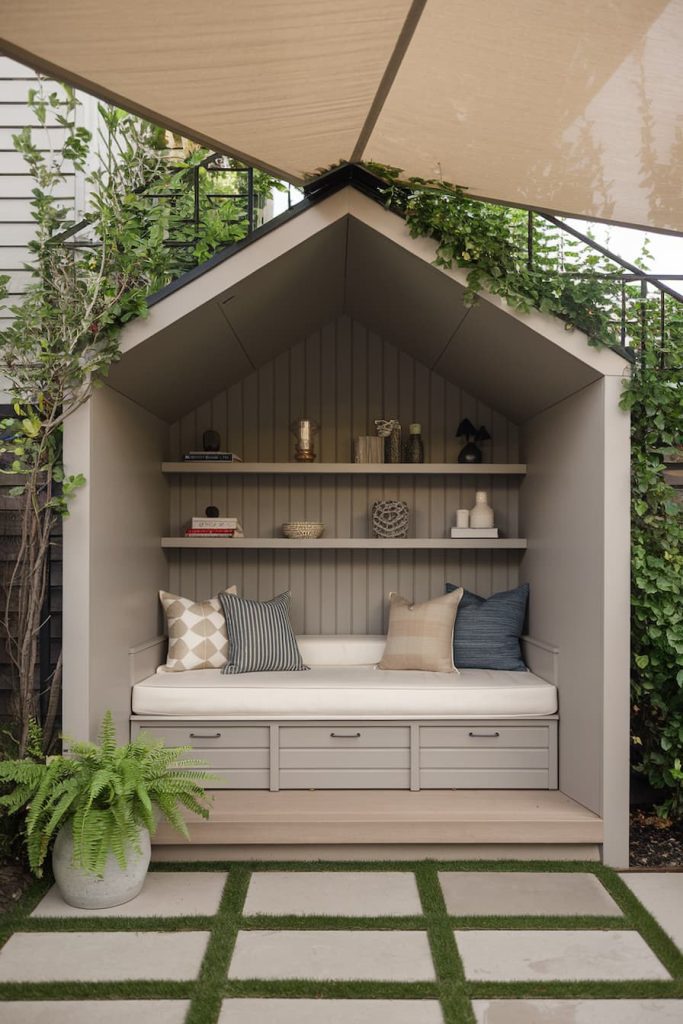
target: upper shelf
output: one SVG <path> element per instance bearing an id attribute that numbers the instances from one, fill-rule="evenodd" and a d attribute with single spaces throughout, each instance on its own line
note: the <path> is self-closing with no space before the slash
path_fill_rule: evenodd
<path id="1" fill-rule="evenodd" d="M 348 463 L 246 462 L 181 462 L 162 462 L 162 473 L 199 474 L 282 474 L 295 475 L 304 474 L 393 475 L 524 475 L 528 469 L 525 464 L 482 463 L 478 464 L 440 463 L 406 464 L 369 463 L 365 464 Z"/>

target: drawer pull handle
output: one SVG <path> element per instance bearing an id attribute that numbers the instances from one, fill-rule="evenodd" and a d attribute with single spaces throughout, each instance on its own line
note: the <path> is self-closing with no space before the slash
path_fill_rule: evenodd
<path id="1" fill-rule="evenodd" d="M 191 732 L 189 734 L 190 738 L 211 739 L 216 739 L 221 737 L 223 733 L 219 732 L 212 734 L 199 734 Z"/>
<path id="2" fill-rule="evenodd" d="M 501 733 L 497 731 L 489 732 L 477 732 L 469 731 L 468 736 L 474 738 L 499 738 Z"/>
<path id="3" fill-rule="evenodd" d="M 343 734 L 332 732 L 330 734 L 330 738 L 351 738 L 353 739 L 361 737 L 361 733 L 357 732 L 352 734 Z"/>

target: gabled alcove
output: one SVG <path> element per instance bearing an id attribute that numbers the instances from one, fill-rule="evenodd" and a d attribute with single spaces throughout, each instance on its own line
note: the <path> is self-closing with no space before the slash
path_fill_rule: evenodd
<path id="1" fill-rule="evenodd" d="M 434 268 L 434 242 L 410 238 L 403 222 L 371 198 L 339 183 L 275 225 L 182 279 L 152 302 L 149 318 L 129 324 L 122 336 L 122 356 L 105 386 L 69 425 L 66 438 L 67 468 L 89 478 L 65 530 L 65 726 L 71 735 L 92 735 L 105 708 L 112 707 L 120 728 L 126 728 L 130 708 L 128 650 L 156 636 L 160 627 L 156 590 L 169 587 L 200 599 L 235 581 L 247 596 L 266 597 L 287 587 L 293 589 L 295 628 L 309 632 L 382 632 L 386 592 L 392 588 L 418 600 L 441 593 L 447 577 L 487 595 L 526 580 L 530 585 L 529 632 L 547 645 L 547 665 L 534 669 L 544 674 L 555 661 L 560 702 L 560 790 L 604 822 L 604 854 L 611 864 L 625 863 L 628 743 L 629 424 L 617 401 L 627 363 L 616 352 L 591 350 L 584 337 L 541 313 L 518 314 L 490 295 L 470 309 L 463 305 L 464 275 Z M 330 538 L 366 537 L 368 505 L 376 495 L 405 497 L 413 512 L 413 536 L 444 538 L 456 508 L 472 504 L 475 478 L 441 474 L 422 477 L 262 474 L 243 475 L 162 473 L 161 464 L 196 446 L 209 425 L 250 463 L 291 461 L 289 421 L 301 413 L 321 420 L 320 460 L 348 463 L 353 435 L 369 432 L 378 415 L 423 423 L 429 461 L 455 463 L 459 445 L 453 435 L 461 415 L 486 425 L 494 438 L 487 455 L 493 462 L 525 463 L 527 475 L 481 477 L 492 496 L 500 527 L 508 537 L 526 540 L 518 550 L 405 550 L 237 550 L 161 545 L 209 503 L 241 516 L 249 536 L 274 539 L 283 520 L 300 517 L 325 520 Z M 571 826 L 557 825 L 552 842 L 585 842 Z"/>

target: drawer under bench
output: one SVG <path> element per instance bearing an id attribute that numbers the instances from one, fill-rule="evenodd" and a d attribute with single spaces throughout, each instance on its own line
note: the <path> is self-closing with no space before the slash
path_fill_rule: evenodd
<path id="1" fill-rule="evenodd" d="M 195 721 L 134 716 L 131 720 L 131 738 L 143 731 L 170 746 L 191 746 L 191 756 L 206 762 L 215 779 L 208 788 L 289 790 L 297 789 L 556 789 L 558 785 L 557 756 L 557 718 L 493 721 L 365 721 L 359 722 L 278 720 L 273 722 Z"/>

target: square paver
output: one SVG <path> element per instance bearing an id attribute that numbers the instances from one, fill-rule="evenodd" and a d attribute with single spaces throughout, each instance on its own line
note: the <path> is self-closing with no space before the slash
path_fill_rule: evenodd
<path id="1" fill-rule="evenodd" d="M 477 1024 L 679 1024 L 683 1019 L 683 1000 L 640 1000 L 615 999 L 611 1000 L 512 1000 L 472 1001 Z"/>
<path id="2" fill-rule="evenodd" d="M 596 877 L 589 873 L 532 872 L 489 872 L 439 872 L 440 882 L 449 914 L 461 916 L 482 915 L 584 915 L 621 916 L 620 909 Z"/>
<path id="3" fill-rule="evenodd" d="M 683 952 L 683 873 L 634 872 L 625 873 L 620 876 L 663 929 Z"/>
<path id="4" fill-rule="evenodd" d="M 47 918 L 58 917 L 141 917 L 214 916 L 218 910 L 227 875 L 223 872 L 152 872 L 147 875 L 143 889 L 139 896 L 120 906 L 98 910 L 90 910 L 72 907 L 64 902 L 56 886 L 52 887 L 32 913 L 31 917 Z"/>
<path id="5" fill-rule="evenodd" d="M 462 957 L 467 980 L 485 981 L 616 980 L 670 979 L 669 975 L 638 933 L 631 931 L 563 930 L 555 931 L 533 930 L 485 930 L 459 931 L 454 934 Z"/>
<path id="6" fill-rule="evenodd" d="M 189 1000 L 125 1000 L 69 1001 L 23 1001 L 0 1003 L 0 1024 L 86 1024 L 120 1024 L 125 1020 L 127 1024 L 183 1024 L 189 1007 Z"/>
<path id="7" fill-rule="evenodd" d="M 302 1024 L 403 1024 L 444 1024 L 439 1002 L 433 1000 L 374 1000 L 278 999 L 236 999 L 223 1002 L 218 1024 Z"/>
<path id="8" fill-rule="evenodd" d="M 271 931 L 254 930 L 239 932 L 228 976 L 232 979 L 279 979 L 413 981 L 433 981 L 435 977 L 426 933 L 420 931 Z"/>
<path id="9" fill-rule="evenodd" d="M 334 915 L 355 916 L 422 915 L 422 909 L 416 882 L 411 872 L 366 872 L 350 871 L 330 872 L 320 871 L 291 872 L 255 872 L 251 878 L 244 913 L 248 915 L 260 914 L 273 915 Z"/>
<path id="10" fill-rule="evenodd" d="M 170 933 L 148 932 L 100 932 L 26 933 L 17 932 L 11 937 L 0 952 L 0 982 L 160 980 L 192 980 L 198 974 L 209 936 L 209 932 L 184 932 Z"/>

